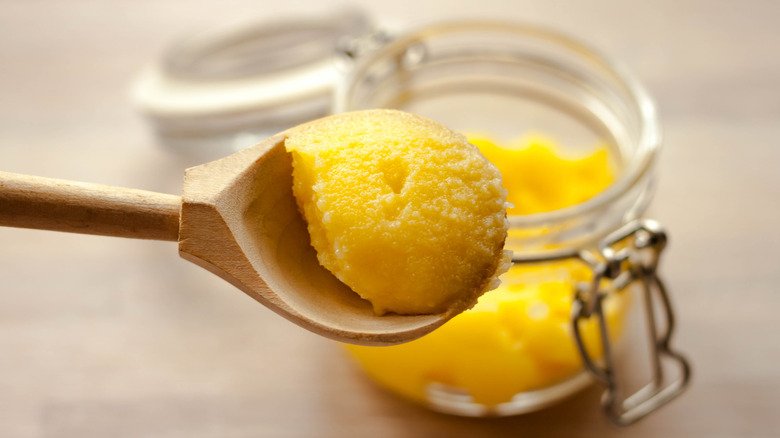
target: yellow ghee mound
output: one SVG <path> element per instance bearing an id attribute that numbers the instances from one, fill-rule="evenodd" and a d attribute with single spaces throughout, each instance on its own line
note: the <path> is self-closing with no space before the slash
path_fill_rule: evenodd
<path id="1" fill-rule="evenodd" d="M 429 335 L 406 344 L 383 348 L 354 346 L 346 347 L 377 382 L 402 396 L 425 403 L 428 384 L 437 383 L 467 390 L 476 403 L 495 405 L 509 401 L 516 394 L 545 387 L 573 376 L 582 366 L 571 332 L 570 315 L 575 282 L 589 281 L 590 269 L 574 261 L 531 265 L 516 265 L 501 277 L 502 283 L 497 289 L 482 296 L 475 307 L 459 315 Z M 562 208 L 588 199 L 604 189 L 615 176 L 607 163 L 607 146 L 601 146 L 590 156 L 574 160 L 562 157 L 554 143 L 535 138 L 505 148 L 486 138 L 471 138 L 502 171 L 504 184 L 509 190 L 508 199 L 515 204 L 513 214 L 528 214 Z M 617 295 L 605 300 L 605 311 L 611 338 L 618 336 L 628 304 L 628 295 Z M 602 355 L 597 320 L 582 321 L 580 328 L 587 350 L 595 357 Z"/>
<path id="2" fill-rule="evenodd" d="M 312 244 L 321 264 L 362 297 L 370 301 L 376 313 L 423 314 L 458 311 L 471 307 L 482 293 L 494 285 L 494 277 L 506 262 L 503 247 L 507 232 L 506 191 L 502 188 L 500 172 L 465 137 L 425 118 L 395 110 L 371 110 L 339 115 L 292 132 L 286 140 L 286 146 L 293 156 L 294 195 L 307 222 Z"/>
<path id="3" fill-rule="evenodd" d="M 588 155 L 581 157 L 565 157 L 552 140 L 537 135 L 505 145 L 501 145 L 485 136 L 470 136 L 470 141 L 479 147 L 488 160 L 495 164 L 502 173 L 504 186 L 508 191 L 508 202 L 514 206 L 507 211 L 511 215 L 523 215 L 546 212 L 567 207 L 586 201 L 607 187 L 615 178 L 608 162 L 608 153 L 606 145 L 601 145 Z"/>

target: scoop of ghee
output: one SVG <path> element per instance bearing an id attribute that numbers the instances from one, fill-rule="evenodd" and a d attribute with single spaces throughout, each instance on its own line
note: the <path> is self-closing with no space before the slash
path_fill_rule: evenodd
<path id="1" fill-rule="evenodd" d="M 506 191 L 502 188 L 500 172 L 465 137 L 425 118 L 395 110 L 369 110 L 339 115 L 292 131 L 285 142 L 293 158 L 293 193 L 307 222 L 312 244 L 320 263 L 359 295 L 372 303 L 375 313 L 428 314 L 462 310 L 471 307 L 482 293 L 496 285 L 495 277 L 504 270 L 509 256 L 502 251 L 508 228 L 506 217 Z"/>
<path id="2" fill-rule="evenodd" d="M 505 274 L 498 289 L 483 295 L 475 307 L 459 315 L 429 335 L 406 344 L 382 348 L 354 346 L 346 347 L 373 378 L 383 386 L 407 398 L 425 403 L 428 384 L 436 383 L 467 390 L 477 404 L 494 405 L 510 401 L 514 395 L 548 386 L 574 375 L 582 366 L 572 335 L 569 321 L 575 282 L 590 280 L 590 270 L 577 262 L 570 261 L 531 265 L 516 265 Z M 565 158 L 556 143 L 539 137 L 532 137 L 518 144 L 500 145 L 486 137 L 470 138 L 502 171 L 504 184 L 509 189 L 508 200 L 514 204 L 512 214 L 527 214 L 549 211 L 585 201 L 604 189 L 615 177 L 608 163 L 606 146 L 599 146 L 589 157 Z M 628 304 L 628 295 L 618 295 L 605 300 L 605 311 L 611 338 L 618 336 Z M 580 328 L 586 348 L 595 357 L 602 355 L 597 321 L 591 319 L 582 322 Z"/>

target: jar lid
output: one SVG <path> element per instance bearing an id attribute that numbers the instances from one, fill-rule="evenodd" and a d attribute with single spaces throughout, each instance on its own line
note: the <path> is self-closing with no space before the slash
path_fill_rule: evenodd
<path id="1" fill-rule="evenodd" d="M 144 70 L 136 82 L 132 94 L 135 105 L 150 121 L 160 137 L 198 141 L 207 138 L 266 127 L 279 130 L 327 114 L 330 110 L 333 88 L 341 75 L 336 66 L 337 48 L 371 31 L 370 22 L 364 14 L 354 8 L 323 15 L 269 20 L 246 20 L 209 29 L 187 36 L 169 47 L 159 60 Z"/>

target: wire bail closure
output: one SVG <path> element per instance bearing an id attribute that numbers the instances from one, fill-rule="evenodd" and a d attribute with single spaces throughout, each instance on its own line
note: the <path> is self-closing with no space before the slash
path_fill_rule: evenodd
<path id="1" fill-rule="evenodd" d="M 665 287 L 657 272 L 658 262 L 667 242 L 667 236 L 660 224 L 652 220 L 638 220 L 629 223 L 609 235 L 600 242 L 598 256 L 589 251 L 581 251 L 577 257 L 593 268 L 593 276 L 590 284 L 580 284 L 574 298 L 571 317 L 572 329 L 578 350 L 589 373 L 606 386 L 602 399 L 602 405 L 609 419 L 617 425 L 627 426 L 646 416 L 678 396 L 685 390 L 689 382 L 691 373 L 689 361 L 670 346 L 670 340 L 675 326 L 674 313 Z M 631 395 L 620 400 L 620 386 L 617 381 L 611 343 L 608 337 L 607 324 L 602 304 L 604 299 L 612 293 L 619 293 L 635 282 L 640 282 L 651 347 L 652 380 L 645 386 Z M 597 364 L 587 351 L 579 325 L 579 321 L 593 316 L 597 317 L 604 358 Z M 681 372 L 677 379 L 669 383 L 661 361 L 664 357 L 677 363 Z M 656 305 L 666 322 L 665 331 L 660 331 L 656 319 Z"/>

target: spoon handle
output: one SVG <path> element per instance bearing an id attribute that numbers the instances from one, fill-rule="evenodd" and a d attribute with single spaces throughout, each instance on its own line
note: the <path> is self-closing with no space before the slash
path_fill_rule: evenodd
<path id="1" fill-rule="evenodd" d="M 4 172 L 0 172 L 0 226 L 5 226 L 156 240 L 178 241 L 179 219 L 182 199 L 178 196 L 132 189 L 46 178 Z"/>

